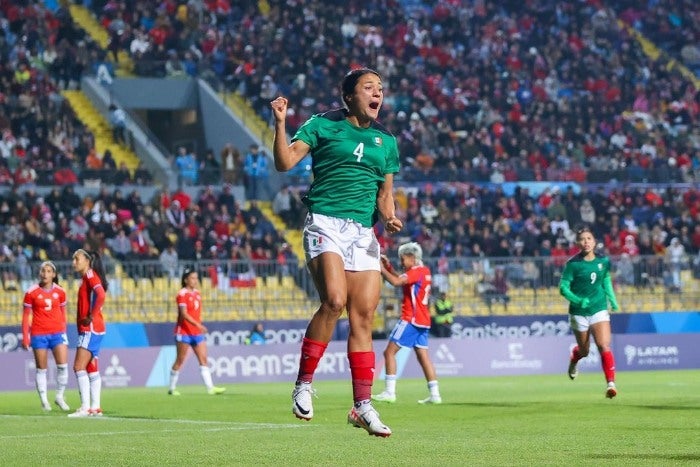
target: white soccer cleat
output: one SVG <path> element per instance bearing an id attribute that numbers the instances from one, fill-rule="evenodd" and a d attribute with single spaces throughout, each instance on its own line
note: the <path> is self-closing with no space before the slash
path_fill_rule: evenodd
<path id="1" fill-rule="evenodd" d="M 392 433 L 391 429 L 380 421 L 378 412 L 369 404 L 363 404 L 363 409 L 361 413 L 357 408 L 353 407 L 348 414 L 348 423 L 355 427 L 364 429 L 371 435 L 381 437 L 389 437 Z"/>
<path id="2" fill-rule="evenodd" d="M 212 388 L 208 389 L 208 391 L 207 391 L 209 395 L 218 395 L 223 394 L 226 390 L 226 388 L 213 386 Z"/>
<path id="3" fill-rule="evenodd" d="M 69 405 L 67 404 L 63 398 L 59 398 L 57 397 L 54 402 L 61 410 L 65 411 L 69 411 L 70 409 Z"/>
<path id="4" fill-rule="evenodd" d="M 432 396 L 432 395 L 424 399 L 419 400 L 418 403 L 421 404 L 441 404 L 442 400 L 440 396 Z"/>
<path id="5" fill-rule="evenodd" d="M 74 412 L 67 415 L 68 417 L 73 418 L 85 418 L 90 416 L 90 410 L 86 408 L 81 407 Z"/>
<path id="6" fill-rule="evenodd" d="M 395 403 L 396 401 L 396 395 L 388 392 L 387 391 L 383 391 L 383 392 L 376 395 L 372 395 L 370 399 L 377 401 L 391 403 Z"/>
<path id="7" fill-rule="evenodd" d="M 304 420 L 311 420 L 313 417 L 313 409 L 312 398 L 315 394 L 315 391 L 312 387 L 311 383 L 300 383 L 296 384 L 292 394 L 292 402 L 293 400 L 292 411 L 297 418 Z"/>
<path id="8" fill-rule="evenodd" d="M 48 401 L 41 401 L 42 409 L 44 411 L 48 412 L 52 410 L 52 408 Z"/>
<path id="9" fill-rule="evenodd" d="M 616 386 L 614 382 L 608 382 L 606 392 L 606 397 L 610 399 L 611 399 L 617 396 L 617 391 Z"/>
<path id="10" fill-rule="evenodd" d="M 570 379 L 573 380 L 578 376 L 577 363 L 570 359 L 570 360 L 567 372 Z"/>

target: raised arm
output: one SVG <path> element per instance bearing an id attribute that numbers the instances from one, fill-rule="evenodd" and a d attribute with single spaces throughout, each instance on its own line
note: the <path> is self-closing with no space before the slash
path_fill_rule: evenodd
<path id="1" fill-rule="evenodd" d="M 287 99 L 280 96 L 273 100 L 271 104 L 275 121 L 274 126 L 273 152 L 275 167 L 278 171 L 285 172 L 292 168 L 309 152 L 310 148 L 304 141 L 297 140 L 288 145 L 287 140 L 286 129 Z"/>

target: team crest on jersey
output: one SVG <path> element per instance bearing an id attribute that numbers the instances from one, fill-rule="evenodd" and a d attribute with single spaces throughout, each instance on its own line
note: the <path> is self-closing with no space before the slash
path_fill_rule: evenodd
<path id="1" fill-rule="evenodd" d="M 58 293 L 53 293 L 52 297 L 55 299 L 58 299 L 59 298 Z"/>
<path id="2" fill-rule="evenodd" d="M 383 144 L 383 139 L 381 137 L 377 136 L 378 137 L 374 137 L 374 141 L 375 145 L 381 147 Z"/>
<path id="3" fill-rule="evenodd" d="M 601 270 L 603 269 L 603 267 L 602 263 L 599 263 L 598 265 L 598 269 Z"/>

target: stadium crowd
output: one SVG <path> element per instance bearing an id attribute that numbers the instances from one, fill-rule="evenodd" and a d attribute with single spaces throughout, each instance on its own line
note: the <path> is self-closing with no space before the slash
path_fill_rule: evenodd
<path id="1" fill-rule="evenodd" d="M 91 2 L 92 8 L 121 45 L 132 53 L 138 74 L 165 76 L 202 76 L 245 95 L 266 122 L 270 119 L 268 103 L 278 92 L 290 97 L 290 132 L 312 114 L 329 109 L 340 102 L 336 86 L 345 70 L 358 65 L 372 65 L 382 74 L 388 89 L 383 122 L 399 139 L 406 180 L 492 181 L 539 180 L 685 182 L 695 181 L 700 170 L 697 89 L 662 60 L 651 60 L 615 20 L 623 19 L 668 48 L 672 56 L 694 57 L 698 34 L 696 22 L 700 9 L 696 1 L 639 3 L 627 1 L 565 3 L 542 0 L 527 2 L 380 1 L 361 6 L 344 2 L 242 1 L 183 2 L 146 0 L 129 9 L 128 2 Z M 694 68 L 692 58 L 683 61 Z"/>
<path id="2" fill-rule="evenodd" d="M 108 154 L 95 154 L 93 134 L 76 118 L 58 91 L 78 86 L 82 73 L 96 73 L 121 47 L 130 51 L 138 73 L 157 76 L 199 75 L 246 95 L 263 119 L 269 119 L 268 101 L 280 91 L 290 97 L 291 132 L 309 116 L 338 104 L 337 83 L 344 72 L 356 65 L 372 64 L 383 74 L 388 89 L 382 121 L 400 140 L 405 188 L 397 191 L 400 213 L 407 222 L 405 238 L 393 239 L 377 231 L 388 252 L 402 239 L 418 240 L 432 257 L 568 255 L 572 227 L 581 221 L 594 222 L 610 254 L 665 254 L 675 237 L 690 255 L 700 251 L 699 191 L 665 186 L 669 182 L 695 182 L 700 164 L 697 89 L 679 75 L 645 56 L 638 44 L 614 25 L 616 16 L 637 26 L 673 54 L 682 37 L 698 37 L 694 18 L 700 8 L 693 2 L 660 1 L 643 8 L 631 2 L 570 4 L 545 1 L 492 3 L 484 2 L 375 2 L 363 7 L 342 2 L 186 2 L 142 0 L 86 2 L 113 36 L 108 57 L 71 19 L 64 8 L 49 12 L 40 2 L 2 2 L 0 128 L 0 183 L 15 187 L 1 198 L 3 261 L 31 261 L 47 255 L 57 261 L 85 242 L 96 248 L 108 248 L 116 259 L 151 259 L 173 250 L 183 258 L 259 258 L 284 260 L 290 254 L 283 240 L 255 206 L 243 211 L 225 188 L 203 189 L 199 199 L 189 200 L 182 192 L 143 201 L 125 185 L 149 182 L 148 174 L 122 174 L 116 189 L 80 201 L 71 186 L 93 170 L 116 169 Z M 611 180 L 657 183 L 646 188 L 624 186 L 531 194 L 523 187 L 508 195 L 497 185 L 509 180 L 596 182 Z M 282 189 L 273 203 L 290 227 L 297 227 L 305 211 L 299 202 L 303 187 Z M 219 163 L 225 179 L 242 182 L 242 166 L 228 175 L 224 157 L 234 153 L 239 165 L 244 160 L 238 148 L 226 147 L 217 162 L 209 150 L 209 182 L 217 183 L 210 170 Z M 33 184 L 53 184 L 59 187 L 43 198 L 31 188 Z M 674 16 L 684 19 L 670 31 Z"/>

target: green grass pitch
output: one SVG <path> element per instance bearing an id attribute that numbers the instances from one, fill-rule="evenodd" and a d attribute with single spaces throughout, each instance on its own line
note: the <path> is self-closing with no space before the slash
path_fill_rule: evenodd
<path id="1" fill-rule="evenodd" d="M 207 396 L 203 386 L 182 386 L 180 397 L 167 396 L 165 388 L 104 389 L 102 403 L 106 415 L 101 419 L 69 419 L 55 407 L 51 413 L 42 413 L 36 392 L 10 392 L 0 394 L 0 464 L 10 466 L 125 465 L 174 466 L 275 465 L 279 466 L 316 465 L 411 466 L 532 465 L 649 466 L 700 465 L 700 371 L 631 372 L 618 374 L 619 396 L 613 400 L 605 399 L 602 373 L 582 373 L 574 383 L 563 375 L 480 378 L 444 378 L 440 381 L 443 405 L 422 407 L 416 401 L 428 394 L 424 380 L 399 380 L 396 404 L 374 403 L 384 421 L 395 433 L 387 439 L 373 437 L 345 423 L 351 400 L 350 381 L 316 382 L 315 418 L 308 423 L 295 419 L 291 412 L 291 383 L 230 385 L 223 396 Z M 69 391 L 66 397 L 73 408 L 78 404 L 77 392 Z M 376 381 L 375 392 L 383 390 L 383 381 Z"/>

